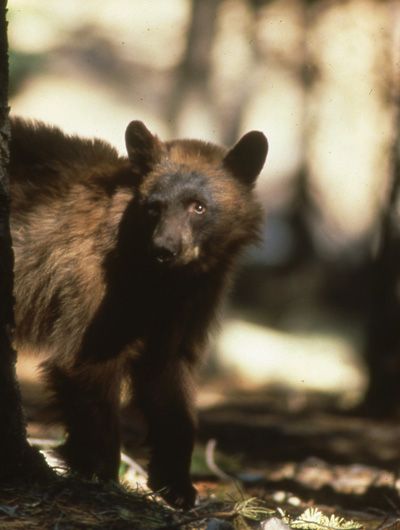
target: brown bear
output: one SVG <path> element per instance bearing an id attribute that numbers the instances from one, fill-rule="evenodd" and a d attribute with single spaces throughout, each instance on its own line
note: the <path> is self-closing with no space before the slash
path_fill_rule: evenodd
<path id="1" fill-rule="evenodd" d="M 108 143 L 66 135 L 56 127 L 13 119 L 10 151 L 11 225 L 15 257 L 16 343 L 46 352 L 43 370 L 51 394 L 54 419 L 66 425 L 66 440 L 59 451 L 72 470 L 105 480 L 117 479 L 120 459 L 119 409 L 121 382 L 127 373 L 132 381 L 133 399 L 147 421 L 150 452 L 149 485 L 174 506 L 190 507 L 195 499 L 195 491 L 190 480 L 189 469 L 196 423 L 193 405 L 193 371 L 204 350 L 210 328 L 239 252 L 257 237 L 262 211 L 253 194 L 254 183 L 265 162 L 268 146 L 265 136 L 256 130 L 247 134 L 230 150 L 197 140 L 160 141 L 139 121 L 130 122 L 126 131 L 127 157 L 121 157 Z"/>

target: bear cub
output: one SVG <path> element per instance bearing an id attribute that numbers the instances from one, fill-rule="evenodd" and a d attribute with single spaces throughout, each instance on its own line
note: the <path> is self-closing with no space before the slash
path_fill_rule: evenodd
<path id="1" fill-rule="evenodd" d="M 132 384 L 132 399 L 145 418 L 150 451 L 149 486 L 174 506 L 185 508 L 193 505 L 196 492 L 190 480 L 189 471 L 196 424 L 193 402 L 193 371 L 201 356 L 222 295 L 228 283 L 236 259 L 244 246 L 256 240 L 261 218 L 261 209 L 253 194 L 254 183 L 265 162 L 268 146 L 265 136 L 257 131 L 248 132 L 230 150 L 197 140 L 178 140 L 162 142 L 139 121 L 131 121 L 126 130 L 127 157 L 121 157 L 108 143 L 66 135 L 57 128 L 34 122 L 11 119 L 12 136 L 10 148 L 11 224 L 15 257 L 16 345 L 46 352 L 43 373 L 50 392 L 52 417 L 66 426 L 66 441 L 58 450 L 73 471 L 104 480 L 117 480 L 120 460 L 120 436 L 119 413 L 121 381 L 128 376 Z"/>

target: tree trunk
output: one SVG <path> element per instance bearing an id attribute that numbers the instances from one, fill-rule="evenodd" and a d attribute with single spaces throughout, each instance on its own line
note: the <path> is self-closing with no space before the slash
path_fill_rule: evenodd
<path id="1" fill-rule="evenodd" d="M 400 414 L 400 292 L 399 288 L 400 282 L 400 71 L 399 64 L 400 26 L 399 21 L 400 7 L 397 0 L 388 4 L 392 15 L 392 78 L 390 91 L 394 114 L 394 132 L 391 152 L 392 166 L 392 180 L 387 201 L 383 209 L 380 230 L 380 242 L 375 259 L 371 267 L 370 290 L 370 298 L 367 327 L 366 358 L 369 375 L 369 385 L 364 404 L 366 412 L 379 417 Z"/>
<path id="2" fill-rule="evenodd" d="M 399 286 L 400 274 L 400 150 L 400 143 L 396 134 L 393 147 L 393 180 L 390 195 L 382 216 L 380 244 L 376 258 L 371 267 L 370 287 L 371 291 L 367 325 L 366 350 L 366 358 L 369 375 L 369 385 L 365 399 L 364 408 L 369 414 L 377 416 L 389 416 L 400 412 L 399 402 L 400 396 L 399 378 L 400 374 L 400 298 Z M 400 110 L 397 112 L 397 129 L 400 133 Z"/>
<path id="3" fill-rule="evenodd" d="M 39 476 L 45 468 L 43 458 L 28 445 L 26 438 L 26 431 L 22 413 L 20 393 L 15 374 L 16 354 L 12 347 L 11 338 L 14 321 L 13 316 L 13 257 L 9 225 L 9 191 L 7 171 L 9 130 L 8 121 L 8 54 L 6 8 L 6 0 L 0 0 L 0 482 L 32 475 Z"/>

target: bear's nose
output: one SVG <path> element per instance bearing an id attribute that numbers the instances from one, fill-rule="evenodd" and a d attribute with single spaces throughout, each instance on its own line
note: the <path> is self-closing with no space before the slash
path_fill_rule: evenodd
<path id="1" fill-rule="evenodd" d="M 178 252 L 178 243 L 172 237 L 156 237 L 153 241 L 153 254 L 156 260 L 161 263 L 166 263 L 170 262 L 177 256 Z"/>
<path id="2" fill-rule="evenodd" d="M 154 251 L 154 254 L 157 261 L 161 263 L 167 263 L 171 261 L 175 258 L 177 254 L 176 251 L 166 247 L 156 247 Z"/>

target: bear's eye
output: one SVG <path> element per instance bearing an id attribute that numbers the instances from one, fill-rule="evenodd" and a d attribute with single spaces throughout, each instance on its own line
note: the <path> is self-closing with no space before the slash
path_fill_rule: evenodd
<path id="1" fill-rule="evenodd" d="M 152 217 L 156 217 L 159 216 L 161 207 L 160 208 L 160 204 L 157 202 L 153 202 L 155 203 L 148 203 L 146 210 L 147 210 L 147 214 Z"/>
<path id="2" fill-rule="evenodd" d="M 191 213 L 195 213 L 198 215 L 203 215 L 206 211 L 206 209 L 205 205 L 198 201 L 193 201 L 189 206 L 189 210 Z"/>

